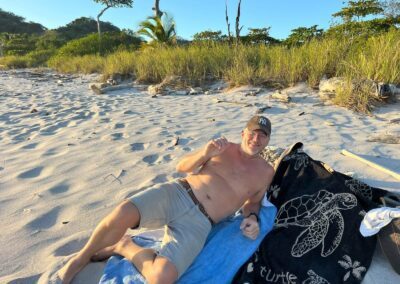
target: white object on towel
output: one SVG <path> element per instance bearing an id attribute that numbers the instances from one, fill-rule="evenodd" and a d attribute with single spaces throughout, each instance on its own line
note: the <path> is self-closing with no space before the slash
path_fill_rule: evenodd
<path id="1" fill-rule="evenodd" d="M 360 229 L 360 233 L 365 237 L 371 236 L 379 232 L 379 230 L 390 223 L 393 218 L 400 218 L 400 208 L 381 207 L 383 208 L 378 208 L 370 210 L 364 217 L 363 221 L 361 222 Z"/>

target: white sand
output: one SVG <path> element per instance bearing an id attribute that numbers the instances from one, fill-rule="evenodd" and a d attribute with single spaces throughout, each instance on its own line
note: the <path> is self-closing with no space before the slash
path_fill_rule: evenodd
<path id="1" fill-rule="evenodd" d="M 400 145 L 366 142 L 367 138 L 376 133 L 400 133 L 400 124 L 390 124 L 389 120 L 400 116 L 400 103 L 377 109 L 372 117 L 360 115 L 346 109 L 335 106 L 315 105 L 322 101 L 302 84 L 288 90 L 294 101 L 289 105 L 270 99 L 270 92 L 264 91 L 255 97 L 243 95 L 248 88 L 244 87 L 219 94 L 208 95 L 151 97 L 141 88 L 123 90 L 101 95 L 94 95 L 88 88 L 88 83 L 94 80 L 94 76 L 82 76 L 58 86 L 56 80 L 40 82 L 24 77 L 22 72 L 3 72 L 0 75 L 0 257 L 0 283 L 35 283 L 40 277 L 44 284 L 48 275 L 54 272 L 64 257 L 81 248 L 96 224 L 124 198 L 155 183 L 175 179 L 178 175 L 173 171 L 179 157 L 201 146 L 211 138 L 223 135 L 234 142 L 239 142 L 241 130 L 247 120 L 260 107 L 267 105 L 272 106 L 264 113 L 272 120 L 273 132 L 270 145 L 285 147 L 297 141 L 303 142 L 305 151 L 314 158 L 325 162 L 340 172 L 355 172 L 357 177 L 371 185 L 400 192 L 400 181 L 390 176 L 340 154 L 342 148 L 371 158 L 377 156 L 380 163 L 394 170 L 400 171 Z M 393 271 L 378 252 L 364 283 L 394 283 L 400 279 Z M 96 283 L 101 275 L 103 264 L 91 264 L 79 275 L 74 283 Z M 215 98 L 258 105 L 249 107 L 231 103 L 214 103 Z M 180 137 L 178 145 L 174 146 L 176 137 Z M 35 108 L 38 112 L 30 113 Z"/>

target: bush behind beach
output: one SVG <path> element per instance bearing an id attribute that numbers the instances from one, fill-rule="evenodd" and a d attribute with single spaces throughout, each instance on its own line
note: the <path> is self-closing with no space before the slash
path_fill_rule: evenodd
<path id="1" fill-rule="evenodd" d="M 225 79 L 233 86 L 248 84 L 283 87 L 292 85 L 298 82 L 305 81 L 312 87 L 316 87 L 323 76 L 329 77 L 336 76 L 344 77 L 350 85 L 340 91 L 335 100 L 337 104 L 365 111 L 369 109 L 368 104 L 375 104 L 376 100 L 369 91 L 359 89 L 355 90 L 351 85 L 352 81 L 368 80 L 396 84 L 400 84 L 400 30 L 392 30 L 383 34 L 367 38 L 363 37 L 347 38 L 332 38 L 314 39 L 300 46 L 289 47 L 282 45 L 232 45 L 222 42 L 193 43 L 185 46 L 169 46 L 161 44 L 144 45 L 140 48 L 135 50 L 118 50 L 107 55 L 101 56 L 95 54 L 79 56 L 73 56 L 69 53 L 59 52 L 47 61 L 48 66 L 62 72 L 72 73 L 81 72 L 85 73 L 98 72 L 107 76 L 114 73 L 131 74 L 142 82 L 155 83 L 161 82 L 166 76 L 175 75 L 184 77 L 189 84 L 200 84 L 206 81 L 218 79 Z M 31 66 L 28 62 L 28 58 L 12 56 L 0 58 L 0 65 L 14 68 Z"/>

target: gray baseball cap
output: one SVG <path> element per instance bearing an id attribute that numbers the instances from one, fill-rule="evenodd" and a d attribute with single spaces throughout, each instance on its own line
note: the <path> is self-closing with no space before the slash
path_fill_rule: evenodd
<path id="1" fill-rule="evenodd" d="M 263 116 L 253 116 L 247 123 L 246 128 L 253 131 L 254 130 L 259 130 L 263 131 L 266 135 L 270 135 L 271 133 L 271 123 L 269 119 Z"/>

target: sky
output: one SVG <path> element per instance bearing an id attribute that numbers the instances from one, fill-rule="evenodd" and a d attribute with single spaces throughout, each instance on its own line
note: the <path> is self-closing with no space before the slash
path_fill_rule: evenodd
<path id="1" fill-rule="evenodd" d="M 270 36 L 280 39 L 284 39 L 290 34 L 291 30 L 301 26 L 306 28 L 316 24 L 320 28 L 327 29 L 333 22 L 332 14 L 341 10 L 345 5 L 342 0 L 242 0 L 240 23 L 243 27 L 241 34 L 248 34 L 248 28 L 260 28 L 271 27 Z M 49 29 L 60 27 L 80 17 L 95 17 L 106 6 L 96 3 L 92 0 L 0 0 L 0 8 L 6 11 L 23 17 L 28 21 L 38 22 Z M 160 9 L 174 17 L 176 23 L 178 36 L 191 40 L 195 33 L 207 30 L 220 31 L 224 34 L 228 33 L 225 18 L 225 0 L 160 0 Z M 106 11 L 101 18 L 102 21 L 108 21 L 122 29 L 137 30 L 138 24 L 148 16 L 154 15 L 152 9 L 155 0 L 134 0 L 133 8 L 111 8 Z M 228 14 L 231 25 L 231 32 L 234 32 L 238 0 L 228 0 Z"/>

